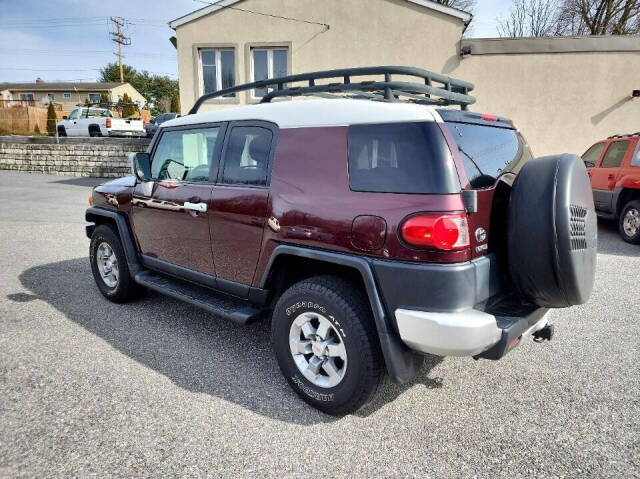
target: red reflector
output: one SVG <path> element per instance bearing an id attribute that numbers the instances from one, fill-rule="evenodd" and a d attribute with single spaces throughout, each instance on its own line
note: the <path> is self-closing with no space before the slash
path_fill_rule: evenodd
<path id="1" fill-rule="evenodd" d="M 507 349 L 511 349 L 512 348 L 518 344 L 520 340 L 520 337 L 516 337 L 508 343 Z"/>
<path id="2" fill-rule="evenodd" d="M 485 121 L 489 121 L 493 122 L 498 121 L 498 117 L 493 115 L 483 114 L 481 118 Z"/>
<path id="3" fill-rule="evenodd" d="M 111 128 L 111 120 L 110 118 L 106 118 L 105 124 L 106 128 Z"/>
<path id="4" fill-rule="evenodd" d="M 401 228 L 401 236 L 403 240 L 413 246 L 428 247 L 433 247 L 443 250 L 455 250 L 464 249 L 469 246 L 469 238 L 466 214 L 449 214 L 445 215 L 431 214 L 422 214 L 410 217 L 403 224 Z"/>

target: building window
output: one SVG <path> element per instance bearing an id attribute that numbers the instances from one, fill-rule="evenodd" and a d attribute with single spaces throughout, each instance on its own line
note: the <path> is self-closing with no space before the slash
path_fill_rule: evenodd
<path id="1" fill-rule="evenodd" d="M 280 47 L 278 48 L 256 48 L 252 49 L 252 81 L 258 81 L 273 78 L 282 77 L 288 75 L 288 49 Z M 262 89 L 254 89 L 253 96 L 258 99 L 267 93 L 267 88 Z M 269 88 L 270 92 L 274 88 Z"/>
<path id="2" fill-rule="evenodd" d="M 29 101 L 33 101 L 34 99 L 34 94 L 32 93 L 21 93 L 19 94 L 19 98 L 20 100 Z"/>
<path id="3" fill-rule="evenodd" d="M 48 97 L 49 101 L 54 101 L 55 99 L 55 94 L 53 93 L 48 93 Z"/>
<path id="4" fill-rule="evenodd" d="M 100 103 L 101 97 L 100 93 L 89 93 L 88 98 L 89 96 L 89 101 L 92 103 Z"/>
<path id="5" fill-rule="evenodd" d="M 235 85 L 235 53 L 234 49 L 205 49 L 200 51 L 201 73 L 201 91 L 206 94 L 231 87 Z M 223 96 L 232 98 L 237 96 L 233 93 Z"/>
<path id="6" fill-rule="evenodd" d="M 63 93 L 63 98 L 66 99 L 71 99 L 71 93 Z"/>

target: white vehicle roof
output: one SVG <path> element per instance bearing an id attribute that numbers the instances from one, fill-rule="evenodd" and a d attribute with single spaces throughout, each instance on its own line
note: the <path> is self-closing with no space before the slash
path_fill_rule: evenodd
<path id="1" fill-rule="evenodd" d="M 281 128 L 293 128 L 335 126 L 343 126 L 368 123 L 392 123 L 418 121 L 438 121 L 439 116 L 433 107 L 424 105 L 403 102 L 389 103 L 368 100 L 348 99 L 315 99 L 317 100 L 282 101 L 229 108 L 183 116 L 163 123 L 160 128 L 176 126 L 183 126 L 214 122 L 246 120 L 260 120 L 275 123 Z"/>

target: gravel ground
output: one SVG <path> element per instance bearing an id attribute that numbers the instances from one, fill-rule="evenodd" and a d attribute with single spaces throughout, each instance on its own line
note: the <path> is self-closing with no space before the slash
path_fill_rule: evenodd
<path id="1" fill-rule="evenodd" d="M 597 280 L 592 300 L 585 306 L 551 312 L 550 318 L 557 328 L 552 344 L 525 343 L 499 362 L 430 358 L 415 383 L 406 386 L 386 384 L 374 403 L 360 413 L 337 419 L 321 414 L 298 399 L 281 376 L 271 352 L 267 322 L 242 327 L 218 320 L 191 306 L 154 294 L 127 305 L 114 305 L 102 298 L 93 282 L 87 258 L 89 241 L 84 237 L 83 216 L 90 185 L 97 181 L 0 171 L 0 477 L 109 476 L 142 476 L 369 477 L 373 476 L 476 477 L 638 477 L 640 473 L 640 371 L 638 367 L 640 247 L 622 243 L 613 224 L 601 222 Z"/>

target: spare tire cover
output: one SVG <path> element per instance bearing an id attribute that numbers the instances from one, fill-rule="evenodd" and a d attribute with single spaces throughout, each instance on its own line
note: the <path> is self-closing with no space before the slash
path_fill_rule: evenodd
<path id="1" fill-rule="evenodd" d="M 525 164 L 514 182 L 509 204 L 507 237 L 508 268 L 516 289 L 523 298 L 541 307 L 558 308 L 585 303 L 590 296 L 594 283 L 597 248 L 597 222 L 590 182 L 584 164 L 578 156 L 567 154 L 538 158 Z"/>

